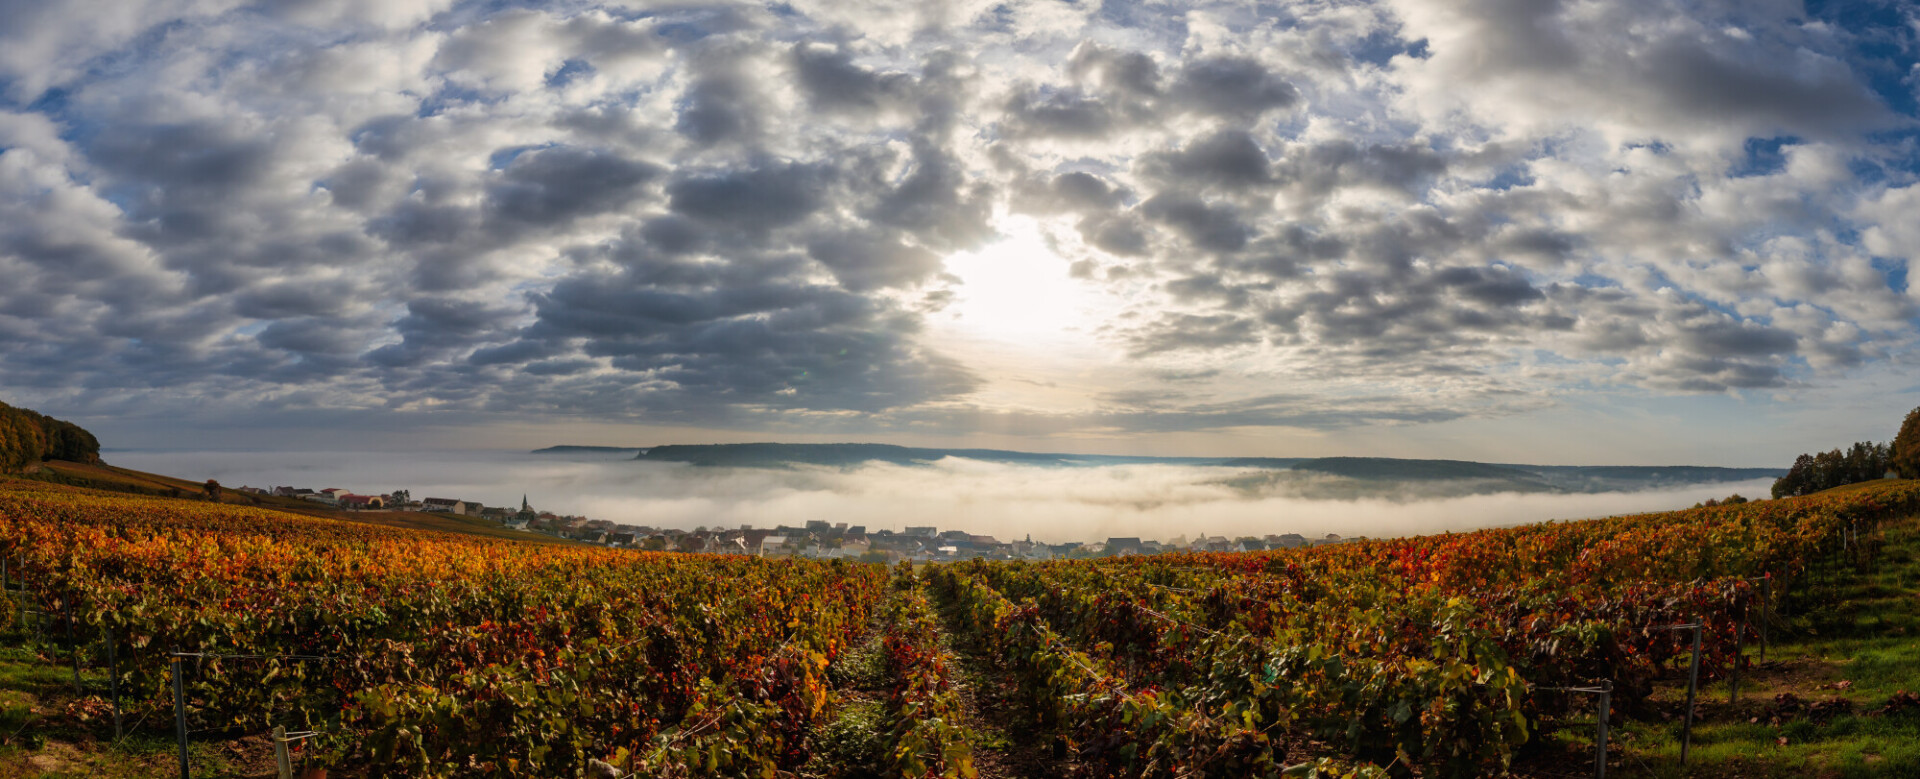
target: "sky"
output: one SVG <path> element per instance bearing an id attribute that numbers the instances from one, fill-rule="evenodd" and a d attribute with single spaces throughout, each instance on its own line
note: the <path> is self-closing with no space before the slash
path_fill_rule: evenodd
<path id="1" fill-rule="evenodd" d="M 862 441 L 1138 454 L 1442 457 L 1530 463 L 1784 465 L 1798 452 L 1890 436 L 1920 395 L 1911 263 L 1920 257 L 1920 13 L 1908 2 L 1437 0 L 1266 2 L 796 0 L 782 3 L 456 2 L 452 0 L 0 0 L 0 362 L 0 399 L 82 422 L 112 447 L 196 449 L 486 449 L 738 441 Z"/>

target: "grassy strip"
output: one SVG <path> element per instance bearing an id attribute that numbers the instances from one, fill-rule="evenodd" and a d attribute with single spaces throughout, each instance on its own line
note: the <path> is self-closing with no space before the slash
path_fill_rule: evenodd
<path id="1" fill-rule="evenodd" d="M 1886 524 L 1875 559 L 1863 567 L 1840 561 L 1823 564 L 1810 579 L 1818 584 L 1797 602 L 1783 641 L 1770 647 L 1767 663 L 1756 662 L 1741 684 L 1740 701 L 1729 705 L 1725 682 L 1702 686 L 1687 764 L 1680 762 L 1686 680 L 1671 680 L 1660 686 L 1652 700 L 1659 719 L 1621 723 L 1614 733 L 1625 752 L 1617 761 L 1623 775 L 1655 777 L 1782 777 L 1891 778 L 1920 776 L 1920 697 L 1920 602 L 1920 519 L 1908 518 Z M 1758 647 L 1748 646 L 1746 656 L 1757 659 Z"/>

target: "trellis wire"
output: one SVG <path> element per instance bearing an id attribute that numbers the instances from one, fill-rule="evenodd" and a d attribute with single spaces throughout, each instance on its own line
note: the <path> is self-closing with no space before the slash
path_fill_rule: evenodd
<path id="1" fill-rule="evenodd" d="M 181 779 L 191 779 L 188 748 L 189 731 L 187 727 L 183 659 L 283 659 L 299 661 L 332 661 L 333 657 L 308 655 L 244 654 L 220 654 L 200 652 L 176 652 L 168 653 L 173 688 L 180 775 Z M 276 748 L 284 748 L 283 744 Z"/>
<path id="2" fill-rule="evenodd" d="M 283 726 L 276 726 L 272 733 L 272 740 L 274 744 L 276 763 L 279 779 L 292 779 L 292 770 L 288 744 L 316 737 L 322 734 L 318 731 L 303 731 L 288 733 Z"/>

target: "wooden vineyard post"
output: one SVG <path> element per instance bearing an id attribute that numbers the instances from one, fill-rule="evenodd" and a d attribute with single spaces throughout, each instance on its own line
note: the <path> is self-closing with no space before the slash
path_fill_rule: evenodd
<path id="1" fill-rule="evenodd" d="M 1598 779 L 1605 779 L 1610 708 L 1610 701 L 1613 684 L 1612 679 L 1602 680 L 1598 693 L 1594 776 Z"/>
<path id="2" fill-rule="evenodd" d="M 1691 727 L 1693 723 L 1701 647 L 1701 636 L 1703 623 L 1697 623 L 1686 627 L 1691 627 L 1693 631 L 1693 645 L 1689 676 L 1689 682 L 1683 728 L 1683 742 L 1681 756 L 1681 764 L 1686 764 L 1690 749 Z"/>
<path id="3" fill-rule="evenodd" d="M 176 722 L 180 779 L 191 779 L 189 765 L 185 700 L 183 681 L 183 668 L 181 658 L 175 655 L 170 662 L 173 687 Z"/>
<path id="4" fill-rule="evenodd" d="M 76 640 L 70 601 L 63 597 L 62 602 L 62 609 L 66 624 L 66 638 L 72 666 L 75 696 L 82 694 L 79 653 L 79 646 Z"/>
<path id="5" fill-rule="evenodd" d="M 1748 625 L 1747 611 L 1743 606 L 1743 614 L 1736 633 L 1736 651 L 1732 661 L 1729 682 L 1729 705 L 1737 703 L 1741 661 L 1743 658 L 1745 633 Z"/>
<path id="6" fill-rule="evenodd" d="M 276 726 L 273 730 L 272 736 L 277 770 L 279 779 L 293 779 L 285 726 Z"/>
<path id="7" fill-rule="evenodd" d="M 1761 661 L 1765 663 L 1769 644 L 1768 624 L 1771 618 L 1772 611 L 1771 596 L 1771 574 L 1769 573 L 1763 576 L 1762 583 L 1760 634 L 1761 643 L 1760 656 Z"/>
<path id="8" fill-rule="evenodd" d="M 114 736 L 116 743 L 123 737 L 122 716 L 118 687 L 117 658 L 113 631 L 110 625 L 105 628 L 105 635 L 108 665 L 110 695 L 113 708 L 114 726 Z"/>

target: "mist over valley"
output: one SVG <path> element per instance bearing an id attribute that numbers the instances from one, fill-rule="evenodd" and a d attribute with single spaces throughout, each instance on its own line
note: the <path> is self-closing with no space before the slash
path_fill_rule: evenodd
<path id="1" fill-rule="evenodd" d="M 1233 536 L 1283 533 L 1377 537 L 1424 534 L 1677 508 L 1734 494 L 1764 496 L 1772 480 L 1767 469 L 1672 469 L 1675 478 L 1723 477 L 1717 481 L 1677 483 L 1660 479 L 1663 469 L 1635 469 L 1636 480 L 1616 475 L 1617 488 L 1603 489 L 1604 479 L 1573 468 L 1545 468 L 1553 476 L 1521 479 L 1521 466 L 1448 465 L 1467 477 L 1433 478 L 1432 470 L 1447 462 L 1345 458 L 1287 461 L 1292 467 L 1237 465 L 1231 458 L 1095 458 L 1065 466 L 1051 456 L 1016 452 L 1032 461 L 974 459 L 944 454 L 938 458 L 823 464 L 793 458 L 749 467 L 635 459 L 640 449 L 576 447 L 536 454 L 520 451 L 447 451 L 426 453 L 110 451 L 114 463 L 141 470 L 220 480 L 229 487 L 286 485 L 377 492 L 406 489 L 416 498 L 445 497 L 516 507 L 524 493 L 538 510 L 661 528 L 797 525 L 816 520 L 898 530 L 908 525 L 931 525 L 1009 540 L 1026 538 L 1052 543 L 1132 536 L 1155 541 L 1200 534 Z M 1581 487 L 1552 487 L 1549 479 Z"/>

